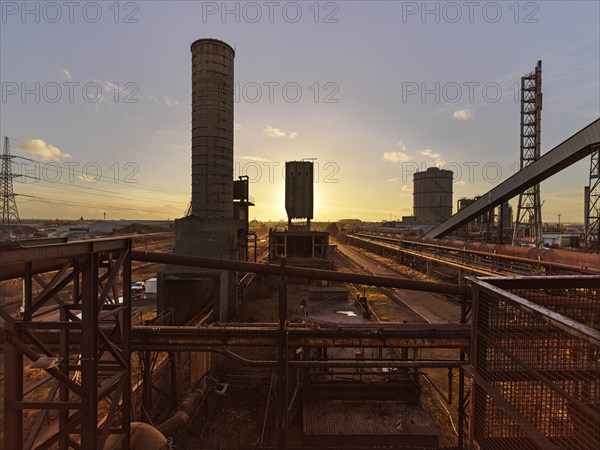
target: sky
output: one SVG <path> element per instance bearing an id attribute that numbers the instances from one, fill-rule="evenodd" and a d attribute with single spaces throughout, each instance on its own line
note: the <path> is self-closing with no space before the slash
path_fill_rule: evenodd
<path id="1" fill-rule="evenodd" d="M 21 218 L 152 219 L 173 219 L 184 216 L 191 193 L 191 43 L 200 38 L 219 38 L 235 48 L 235 177 L 248 174 L 255 203 L 249 217 L 261 220 L 285 219 L 283 170 L 285 161 L 315 158 L 315 220 L 358 218 L 372 222 L 412 214 L 412 173 L 437 165 L 454 171 L 454 200 L 483 194 L 514 173 L 519 165 L 519 79 L 542 59 L 542 154 L 600 117 L 600 1 L 454 2 L 358 1 L 204 2 L 200 1 L 76 2 L 1 2 L 0 39 L 0 136 L 9 136 L 13 163 L 18 208 Z M 549 222 L 583 222 L 583 188 L 589 177 L 588 157 L 541 184 L 543 220 Z"/>

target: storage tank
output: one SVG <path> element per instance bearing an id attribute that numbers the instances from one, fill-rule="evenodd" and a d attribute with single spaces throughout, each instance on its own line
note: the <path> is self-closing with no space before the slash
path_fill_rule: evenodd
<path id="1" fill-rule="evenodd" d="M 191 44 L 192 63 L 192 215 L 205 219 L 211 218 L 226 219 L 233 218 L 233 145 L 234 123 L 233 111 L 234 101 L 234 49 L 224 42 L 213 39 L 200 39 Z"/>
<path id="2" fill-rule="evenodd" d="M 452 208 L 453 202 L 452 198 L 453 176 L 453 171 L 431 167 L 425 171 L 415 173 L 413 177 L 413 213 L 417 221 L 430 221 L 441 222 L 446 220 L 452 216 Z"/>
<path id="3" fill-rule="evenodd" d="M 292 161 L 286 163 L 285 196 L 285 206 L 289 222 L 293 219 L 306 219 L 310 222 L 313 217 L 313 163 L 310 161 Z"/>

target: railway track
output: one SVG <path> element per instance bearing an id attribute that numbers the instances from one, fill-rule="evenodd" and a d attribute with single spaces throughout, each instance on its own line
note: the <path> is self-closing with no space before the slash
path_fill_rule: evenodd
<path id="1" fill-rule="evenodd" d="M 423 322 L 428 323 L 438 323 L 457 322 L 460 317 L 460 307 L 439 296 L 426 293 L 420 293 L 398 289 L 380 288 L 375 289 L 385 295 L 392 301 L 405 311 L 407 321 L 415 322 L 415 315 Z M 396 276 L 400 278 L 407 278 L 388 268 L 363 254 L 358 254 L 352 250 L 342 245 L 338 245 L 338 249 L 342 249 L 338 252 L 340 262 L 345 269 L 357 273 L 391 276 Z M 443 314 L 443 318 L 438 311 L 440 302 L 444 302 L 442 309 L 451 313 L 451 315 Z M 353 285 L 353 289 L 360 294 L 361 289 L 360 286 Z M 369 264 L 364 264 L 366 260 Z"/>

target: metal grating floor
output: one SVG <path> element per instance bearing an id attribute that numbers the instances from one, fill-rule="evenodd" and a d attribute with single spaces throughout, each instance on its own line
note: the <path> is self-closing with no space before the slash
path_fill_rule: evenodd
<path id="1" fill-rule="evenodd" d="M 334 445 L 355 446 L 366 440 L 372 445 L 376 443 L 387 445 L 413 445 L 417 444 L 437 446 L 438 438 L 437 430 L 430 416 L 421 405 L 396 401 L 376 400 L 359 401 L 353 400 L 313 400 L 305 403 L 303 410 L 303 432 L 305 439 L 305 443 L 315 440 L 321 443 L 329 442 Z"/>

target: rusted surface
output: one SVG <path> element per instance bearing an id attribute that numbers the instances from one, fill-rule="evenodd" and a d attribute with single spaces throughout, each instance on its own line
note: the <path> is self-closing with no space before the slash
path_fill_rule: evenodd
<path id="1" fill-rule="evenodd" d="M 334 281 L 338 282 L 407 289 L 412 290 L 425 291 L 468 296 L 470 291 L 467 287 L 444 283 L 438 283 L 410 280 L 397 277 L 386 277 L 340 272 L 318 269 L 312 269 L 290 266 L 286 266 L 284 270 L 286 277 Z M 179 265 L 194 267 L 200 267 L 262 274 L 279 276 L 281 272 L 280 266 L 272 264 L 263 264 L 235 261 L 204 258 L 174 254 L 158 253 L 149 253 L 137 251 L 132 251 L 132 258 L 137 261 Z"/>
<path id="2" fill-rule="evenodd" d="M 470 375 L 473 380 L 470 443 L 482 449 L 597 449 L 600 445 L 600 369 L 597 356 L 600 350 L 600 333 L 597 329 L 600 315 L 600 288 L 599 277 L 581 277 L 549 278 L 546 284 L 540 277 L 527 277 L 523 279 L 470 279 L 475 292 L 473 298 L 473 338 Z M 562 303 L 554 301 L 556 295 L 570 301 Z"/>
<path id="3" fill-rule="evenodd" d="M 430 416 L 420 405 L 398 401 L 372 400 L 353 401 L 349 400 L 313 400 L 305 402 L 303 409 L 303 442 L 308 445 L 327 445 L 347 448 L 369 445 L 390 445 L 437 446 L 438 442 L 437 431 Z"/>
<path id="4" fill-rule="evenodd" d="M 415 252 L 420 248 L 432 252 L 436 250 L 444 250 L 465 255 L 465 264 L 474 263 L 467 259 L 470 255 L 485 258 L 542 266 L 576 272 L 595 274 L 600 273 L 600 261 L 597 256 L 574 251 L 551 249 L 542 249 L 527 247 L 518 247 L 509 245 L 491 244 L 481 242 L 450 239 L 419 238 L 407 236 L 400 238 L 379 236 L 366 233 L 361 233 L 354 235 L 348 235 L 357 239 L 366 239 L 393 243 L 400 246 L 396 249 L 410 254 L 412 248 Z M 480 270 L 481 274 L 488 275 L 485 271 Z M 414 256 L 420 256 L 416 252 Z"/>

